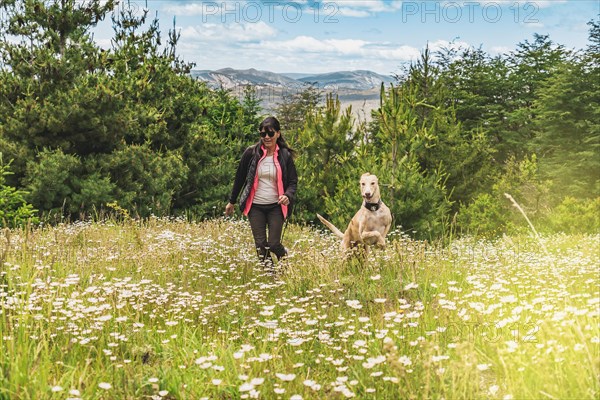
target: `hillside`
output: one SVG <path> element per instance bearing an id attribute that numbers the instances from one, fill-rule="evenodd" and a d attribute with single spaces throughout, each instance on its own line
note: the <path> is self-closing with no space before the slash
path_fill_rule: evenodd
<path id="1" fill-rule="evenodd" d="M 291 87 L 301 87 L 303 83 L 295 79 L 287 77 L 283 75 L 266 71 L 260 71 L 255 69 L 239 70 L 227 68 L 216 70 L 192 70 L 191 75 L 197 79 L 207 82 L 212 87 L 222 87 L 228 89 L 235 89 L 236 87 L 249 85 L 256 86 Z"/>
<path id="2" fill-rule="evenodd" d="M 309 83 L 315 82 L 320 87 L 326 89 L 340 89 L 369 90 L 375 88 L 379 88 L 381 83 L 388 84 L 394 81 L 392 77 L 378 74 L 371 71 L 359 70 L 355 71 L 342 71 L 323 74 L 305 76 L 298 79 L 302 82 Z"/>
<path id="3" fill-rule="evenodd" d="M 308 84 L 314 84 L 325 93 L 333 93 L 338 95 L 343 107 L 351 106 L 357 118 L 370 119 L 370 111 L 379 106 L 379 91 L 382 83 L 387 84 L 394 82 L 393 77 L 387 76 L 364 70 L 350 71 L 340 71 L 321 74 L 287 73 L 282 74 L 254 69 L 239 70 L 230 68 L 215 70 L 192 70 L 191 75 L 195 78 L 203 81 L 212 87 L 220 87 L 230 90 L 240 99 L 243 95 L 243 88 L 249 85 L 255 87 L 263 109 L 267 113 L 272 112 L 285 96 L 299 92 Z"/>
<path id="4" fill-rule="evenodd" d="M 394 81 L 393 77 L 381 75 L 374 72 L 365 70 L 349 71 L 342 71 L 319 74 L 309 74 L 295 73 L 283 74 L 253 69 L 239 70 L 231 68 L 215 70 L 191 70 L 191 76 L 204 81 L 213 87 L 223 87 L 229 89 L 233 89 L 239 86 L 251 85 L 258 86 L 271 86 L 281 88 L 300 88 L 309 83 L 316 83 L 320 88 L 329 89 L 341 89 L 362 91 L 380 87 L 382 82 L 387 84 Z"/>

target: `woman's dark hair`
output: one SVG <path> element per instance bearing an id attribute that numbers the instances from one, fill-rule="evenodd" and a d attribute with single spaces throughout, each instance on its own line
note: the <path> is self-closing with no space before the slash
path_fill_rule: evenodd
<path id="1" fill-rule="evenodd" d="M 261 123 L 259 127 L 259 131 L 271 131 L 276 132 L 281 130 L 280 123 L 275 117 L 271 116 L 264 119 Z M 295 156 L 296 151 L 289 147 L 282 134 L 280 134 L 277 140 L 277 144 L 280 148 L 284 148 L 288 150 L 292 156 Z"/>
<path id="2" fill-rule="evenodd" d="M 259 127 L 259 131 L 263 131 L 265 129 L 276 132 L 281 130 L 279 129 L 281 129 L 279 121 L 278 121 L 275 117 L 272 116 L 265 118 L 261 123 Z"/>

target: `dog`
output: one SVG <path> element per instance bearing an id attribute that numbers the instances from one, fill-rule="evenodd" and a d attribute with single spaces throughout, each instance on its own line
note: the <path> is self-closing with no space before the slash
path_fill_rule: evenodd
<path id="1" fill-rule="evenodd" d="M 362 247 L 367 252 L 369 246 L 374 246 L 385 249 L 386 243 L 385 239 L 390 229 L 392 221 L 391 213 L 388 207 L 381 201 L 379 185 L 377 176 L 367 173 L 361 175 L 360 184 L 361 193 L 364 200 L 362 205 L 350 222 L 345 232 L 343 233 L 329 221 L 317 214 L 318 219 L 332 231 L 337 236 L 342 239 L 340 248 L 345 253 L 355 247 Z"/>

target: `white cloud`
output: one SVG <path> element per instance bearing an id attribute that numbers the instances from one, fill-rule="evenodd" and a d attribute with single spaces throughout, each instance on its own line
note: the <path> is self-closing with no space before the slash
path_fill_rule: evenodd
<path id="1" fill-rule="evenodd" d="M 403 1 L 393 0 L 387 2 L 380 0 L 351 0 L 347 2 L 354 7 L 367 9 L 373 12 L 392 12 L 401 9 Z M 337 2 L 340 4 L 346 3 L 344 0 Z"/>
<path id="2" fill-rule="evenodd" d="M 490 54 L 495 55 L 507 54 L 508 53 L 514 50 L 514 49 L 507 46 L 494 46 L 489 49 Z"/>
<path id="3" fill-rule="evenodd" d="M 331 51 L 332 48 L 323 41 L 310 36 L 299 36 L 292 39 L 283 41 L 268 41 L 261 43 L 261 48 L 292 52 L 319 53 Z"/>
<path id="4" fill-rule="evenodd" d="M 96 39 L 95 42 L 103 49 L 107 50 L 112 48 L 112 39 L 108 38 L 99 38 L 101 39 Z"/>
<path id="5" fill-rule="evenodd" d="M 541 8 L 544 8 L 554 6 L 558 4 L 562 4 L 567 3 L 567 0 L 534 0 L 533 3 Z"/>
<path id="6" fill-rule="evenodd" d="M 324 57 L 354 57 L 360 59 L 379 59 L 405 61 L 414 59 L 419 56 L 419 50 L 413 47 L 381 42 L 379 43 L 356 39 L 320 39 L 310 36 L 299 36 L 292 39 L 283 41 L 264 41 L 260 43 L 259 48 L 264 50 L 268 50 L 288 53 L 289 57 L 302 59 L 302 54 L 315 54 Z"/>
<path id="7" fill-rule="evenodd" d="M 249 42 L 261 40 L 274 36 L 277 32 L 274 28 L 261 21 L 254 23 L 206 23 L 201 25 L 184 27 L 181 32 L 182 41 L 191 42 L 220 42 L 224 43 L 231 42 Z"/>
<path id="8" fill-rule="evenodd" d="M 531 15 L 536 13 L 540 8 L 548 8 L 555 5 L 567 3 L 567 0 L 532 0 L 520 3 L 513 0 L 493 0 L 463 1 L 451 0 L 439 1 L 433 4 L 427 4 L 423 1 L 407 1 L 391 0 L 387 2 L 380 0 L 336 0 L 338 1 L 322 4 L 329 4 L 334 9 L 330 9 L 331 14 L 348 17 L 367 18 L 379 13 L 390 13 L 401 12 L 411 16 L 415 13 L 422 13 L 426 11 L 438 10 L 438 12 L 445 7 L 460 7 L 464 10 L 471 12 L 478 8 L 499 7 L 518 7 L 523 14 Z"/>
<path id="9" fill-rule="evenodd" d="M 283 15 L 285 5 L 292 4 L 290 0 L 196 0 L 192 1 L 150 1 L 151 17 L 158 8 L 162 26 L 168 25 L 173 16 L 177 16 L 177 29 L 183 34 L 177 48 L 179 53 L 186 61 L 196 61 L 198 69 L 215 69 L 224 67 L 265 69 L 280 72 L 321 72 L 354 69 L 369 69 L 383 73 L 395 72 L 402 63 L 418 59 L 428 39 L 432 52 L 445 47 L 470 46 L 463 42 L 435 41 L 436 38 L 450 38 L 460 36 L 473 42 L 496 46 L 488 49 L 492 54 L 510 52 L 520 33 L 524 39 L 530 32 L 528 28 L 539 30 L 541 21 L 545 24 L 542 30 L 551 34 L 558 29 L 569 29 L 569 33 L 578 32 L 585 42 L 588 27 L 575 15 L 569 17 L 539 9 L 569 2 L 562 0 L 536 0 L 515 2 L 515 0 L 449 0 L 436 3 L 441 17 L 453 18 L 457 6 L 463 6 L 461 23 L 429 25 L 434 17 L 425 15 L 428 23 L 421 23 L 424 9 L 433 10 L 433 4 L 420 0 L 318 0 L 320 7 L 316 19 L 313 2 L 295 0 L 295 7 L 302 7 L 302 18 L 293 25 Z M 506 36 L 496 33 L 482 16 L 482 8 L 490 4 L 489 19 L 497 8 L 491 5 L 502 6 L 502 17 L 497 26 L 505 23 Z M 110 47 L 110 39 L 113 34 L 109 18 L 95 29 L 95 40 L 104 47 Z M 519 3 L 519 23 L 514 23 L 515 13 L 510 7 Z M 339 25 L 321 23 L 327 18 L 340 19 Z M 534 8 L 523 8 L 529 3 L 541 11 L 531 14 Z M 415 14 L 408 13 L 410 5 L 418 7 Z M 473 16 L 467 12 L 467 4 L 478 4 L 471 7 Z M 261 18 L 254 18 L 256 10 L 262 10 Z M 295 10 L 291 7 L 287 15 L 292 18 Z M 538 23 L 522 21 L 526 20 L 540 19 Z M 395 20 L 389 16 L 396 12 Z"/>
<path id="10" fill-rule="evenodd" d="M 380 0 L 349 0 L 351 1 L 338 0 L 336 3 L 338 7 L 342 8 L 346 8 L 363 9 L 372 12 L 382 12 L 387 10 L 388 8 L 384 2 Z"/>
<path id="11" fill-rule="evenodd" d="M 401 46 L 389 49 L 381 49 L 376 52 L 384 59 L 389 60 L 408 61 L 417 59 L 420 55 L 420 51 L 416 48 L 409 46 Z"/>
<path id="12" fill-rule="evenodd" d="M 372 15 L 369 11 L 355 9 L 353 8 L 342 7 L 334 11 L 330 14 L 328 15 L 332 18 L 335 18 L 335 15 L 338 15 L 346 17 L 362 18 L 366 18 Z"/>
<path id="13" fill-rule="evenodd" d="M 521 24 L 525 27 L 529 29 L 537 30 L 545 28 L 545 26 L 543 23 L 537 22 L 529 22 Z"/>
<path id="14" fill-rule="evenodd" d="M 215 69 L 230 67 L 241 69 L 254 68 L 276 72 L 305 72 L 312 73 L 343 70 L 367 69 L 386 74 L 396 72 L 401 64 L 418 58 L 420 54 L 419 48 L 388 42 L 377 42 L 358 39 L 322 39 L 307 35 L 300 35 L 287 40 L 279 40 L 267 38 L 243 42 L 237 38 L 245 34 L 247 38 L 252 34 L 243 30 L 235 31 L 236 27 L 223 28 L 213 27 L 207 32 L 206 24 L 201 27 L 205 32 L 200 31 L 196 28 L 187 28 L 182 31 L 182 39 L 177 47 L 185 60 L 195 62 L 198 69 Z M 254 39 L 259 39 L 262 33 L 255 34 Z"/>
<path id="15" fill-rule="evenodd" d="M 186 16 L 195 16 L 202 15 L 208 11 L 212 10 L 212 4 L 205 2 L 198 2 L 200 3 L 178 4 L 170 4 L 164 7 L 161 11 L 175 15 Z M 218 3 L 214 2 L 218 10 Z"/>
<path id="16" fill-rule="evenodd" d="M 402 7 L 402 1 L 397 1 L 385 2 L 381 0 L 340 0 L 330 3 L 334 8 L 328 11 L 338 14 L 342 16 L 354 17 L 358 17 L 362 18 L 371 16 L 377 13 L 394 13 Z"/>
<path id="17" fill-rule="evenodd" d="M 293 0 L 295 1 L 281 0 L 269 1 L 263 2 L 259 0 L 239 0 L 235 1 L 219 0 L 212 0 L 208 1 L 199 1 L 182 4 L 170 4 L 166 1 L 167 5 L 162 8 L 162 11 L 171 14 L 188 17 L 193 16 L 202 16 L 204 22 L 212 18 L 216 18 L 222 20 L 227 20 L 231 19 L 244 20 L 245 18 L 268 19 L 271 14 L 276 10 L 289 9 L 300 9 L 308 7 L 308 0 Z"/>

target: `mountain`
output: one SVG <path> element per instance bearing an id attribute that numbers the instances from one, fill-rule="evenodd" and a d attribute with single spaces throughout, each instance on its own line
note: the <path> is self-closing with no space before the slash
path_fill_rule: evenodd
<path id="1" fill-rule="evenodd" d="M 302 78 L 313 75 L 315 74 L 307 73 L 282 73 L 280 74 L 293 79 L 299 80 Z"/>
<path id="2" fill-rule="evenodd" d="M 326 89 L 344 89 L 367 90 L 374 88 L 378 88 L 382 83 L 389 84 L 395 80 L 390 76 L 381 75 L 371 71 L 361 70 L 357 70 L 355 71 L 343 71 L 307 76 L 298 79 L 301 81 L 308 83 L 316 82 L 319 87 Z"/>
<path id="3" fill-rule="evenodd" d="M 281 74 L 253 69 L 239 70 L 230 68 L 215 70 L 192 70 L 191 75 L 196 78 L 207 82 L 210 86 L 217 87 L 221 86 L 228 89 L 249 85 L 267 87 L 290 88 L 300 88 L 309 83 L 316 83 L 319 88 L 330 90 L 367 90 L 378 88 L 382 82 L 386 84 L 393 82 L 393 78 L 370 71 L 363 70 L 351 71 L 343 71 L 320 74 L 307 74 L 297 73 Z"/>
<path id="4" fill-rule="evenodd" d="M 267 71 L 261 71 L 254 69 L 238 70 L 231 68 L 226 68 L 217 70 L 191 70 L 192 77 L 205 81 L 211 86 L 222 87 L 230 89 L 240 86 L 252 85 L 256 86 L 291 87 L 301 87 L 303 83 L 295 79 L 279 74 Z"/>
<path id="5" fill-rule="evenodd" d="M 214 88 L 222 87 L 231 91 L 233 95 L 241 99 L 244 95 L 244 88 L 249 85 L 254 86 L 263 111 L 267 113 L 274 111 L 277 107 L 287 96 L 301 92 L 307 83 L 313 83 L 325 93 L 333 93 L 342 103 L 343 107 L 352 106 L 353 113 L 360 119 L 369 120 L 371 111 L 379 106 L 380 87 L 382 82 L 387 85 L 395 80 L 391 77 L 364 70 L 350 71 L 342 71 L 320 74 L 296 73 L 277 73 L 253 69 L 239 70 L 230 68 L 215 70 L 194 70 L 190 72 L 192 77 L 206 82 L 210 86 Z"/>

